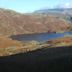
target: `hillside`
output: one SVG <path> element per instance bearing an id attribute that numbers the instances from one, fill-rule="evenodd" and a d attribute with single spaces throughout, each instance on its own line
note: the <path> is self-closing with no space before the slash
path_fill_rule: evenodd
<path id="1" fill-rule="evenodd" d="M 43 15 L 38 14 L 40 15 L 30 14 L 31 15 L 27 14 L 29 15 L 25 14 L 21 14 L 11 10 L 4 9 L 0 9 L 0 35 L 8 35 L 21 34 L 34 33 L 49 32 L 53 32 L 66 31 L 70 31 L 72 29 L 72 25 L 68 22 L 67 21 L 60 18 L 58 18 L 53 16 L 47 15 L 49 16 L 45 15 L 47 16 Z"/>

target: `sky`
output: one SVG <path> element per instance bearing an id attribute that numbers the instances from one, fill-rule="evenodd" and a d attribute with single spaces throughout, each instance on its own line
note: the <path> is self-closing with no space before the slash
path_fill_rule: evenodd
<path id="1" fill-rule="evenodd" d="M 72 0 L 0 0 L 0 8 L 3 8 L 10 9 L 14 10 L 18 12 L 25 13 L 33 12 L 33 11 L 45 8 L 52 8 L 56 7 L 61 8 L 61 7 L 68 8 L 72 7 Z"/>

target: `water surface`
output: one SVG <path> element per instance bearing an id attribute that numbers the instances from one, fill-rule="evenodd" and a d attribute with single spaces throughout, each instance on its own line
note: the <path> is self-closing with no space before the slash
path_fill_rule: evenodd
<path id="1" fill-rule="evenodd" d="M 16 40 L 23 41 L 30 41 L 34 40 L 39 41 L 46 41 L 57 38 L 64 37 L 66 35 L 72 35 L 72 32 L 66 32 L 62 33 L 44 33 L 32 34 L 28 34 L 16 35 L 11 36 L 11 38 Z"/>

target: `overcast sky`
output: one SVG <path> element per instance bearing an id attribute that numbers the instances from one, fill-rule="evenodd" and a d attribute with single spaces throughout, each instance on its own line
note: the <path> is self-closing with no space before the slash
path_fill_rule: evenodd
<path id="1" fill-rule="evenodd" d="M 40 9 L 45 8 L 52 8 L 57 7 L 62 8 L 60 7 L 68 8 L 72 7 L 72 0 L 0 0 L 0 8 L 5 8 L 14 10 L 20 12 L 24 13 L 29 12 L 34 12 L 32 11 Z"/>

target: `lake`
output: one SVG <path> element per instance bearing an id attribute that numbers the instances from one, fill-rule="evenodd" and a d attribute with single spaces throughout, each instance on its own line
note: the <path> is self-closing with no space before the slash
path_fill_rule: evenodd
<path id="1" fill-rule="evenodd" d="M 15 40 L 24 41 L 30 41 L 34 40 L 39 41 L 44 41 L 42 42 L 46 41 L 57 38 L 64 37 L 66 35 L 72 35 L 72 32 L 66 32 L 62 33 L 41 33 L 31 34 L 27 34 L 15 35 L 9 37 Z"/>

